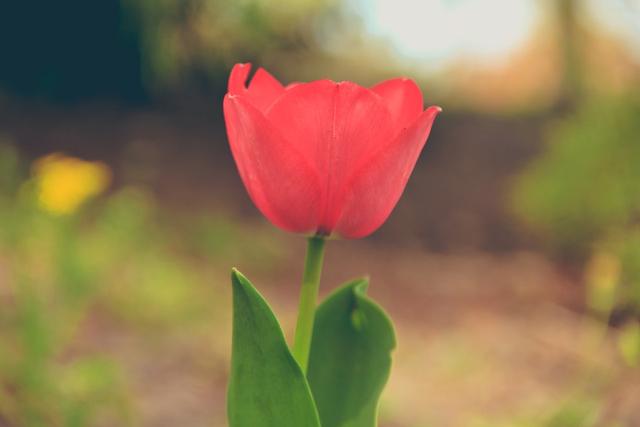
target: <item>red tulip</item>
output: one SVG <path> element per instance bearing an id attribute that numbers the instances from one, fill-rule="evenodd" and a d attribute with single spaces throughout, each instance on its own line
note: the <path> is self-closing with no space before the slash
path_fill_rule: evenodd
<path id="1" fill-rule="evenodd" d="M 246 82 L 251 64 L 236 64 L 232 70 L 228 84 L 228 92 L 224 99 L 224 113 L 229 141 L 240 175 L 251 198 L 260 211 L 275 225 L 288 231 L 324 235 L 336 234 L 346 238 L 359 238 L 370 234 L 383 224 L 398 201 L 430 132 L 434 119 L 441 109 L 432 105 L 424 111 L 421 91 L 413 81 L 403 78 L 387 80 L 367 89 L 351 82 L 315 81 L 284 86 L 265 70 L 258 69 L 248 86 Z"/>

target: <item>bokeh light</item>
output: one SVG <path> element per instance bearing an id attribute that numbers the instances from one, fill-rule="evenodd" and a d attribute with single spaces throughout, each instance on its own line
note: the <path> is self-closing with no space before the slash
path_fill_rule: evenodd
<path id="1" fill-rule="evenodd" d="M 462 57 L 488 62 L 500 60 L 524 44 L 534 34 L 534 30 L 540 19 L 539 5 L 533 0 L 426 0 L 418 2 L 410 0 L 377 0 L 362 1 L 353 5 L 363 15 L 366 30 L 373 35 L 387 38 L 392 44 L 396 52 L 435 67 L 442 67 Z"/>

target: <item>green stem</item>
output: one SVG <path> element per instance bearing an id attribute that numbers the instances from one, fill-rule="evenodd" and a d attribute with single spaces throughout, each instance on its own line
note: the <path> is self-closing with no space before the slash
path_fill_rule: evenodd
<path id="1" fill-rule="evenodd" d="M 323 262 L 325 239 L 319 236 L 315 236 L 308 239 L 307 252 L 305 262 L 305 266 L 301 289 L 298 316 L 292 353 L 302 369 L 302 371 L 306 374 L 311 343 L 317 298 Z"/>

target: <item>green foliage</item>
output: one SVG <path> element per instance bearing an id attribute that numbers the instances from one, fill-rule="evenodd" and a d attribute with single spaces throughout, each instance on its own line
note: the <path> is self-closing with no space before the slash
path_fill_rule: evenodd
<path id="1" fill-rule="evenodd" d="M 277 320 L 266 302 L 246 278 L 234 269 L 232 275 L 233 297 L 233 344 L 232 365 L 228 395 L 228 414 L 231 427 L 311 426 L 336 427 L 377 427 L 378 400 L 390 374 L 391 352 L 395 346 L 395 335 L 389 318 L 379 306 L 366 296 L 367 279 L 350 282 L 329 296 L 317 309 L 307 379 L 291 354 Z"/>
<path id="2" fill-rule="evenodd" d="M 640 169 L 637 164 L 640 157 L 640 98 L 631 96 L 627 98 L 602 99 L 584 106 L 575 115 L 553 127 L 549 135 L 546 151 L 533 163 L 517 183 L 514 196 L 515 208 L 520 217 L 544 234 L 559 249 L 569 251 L 586 250 L 589 245 L 613 229 L 628 226 L 640 212 Z"/>
<path id="3" fill-rule="evenodd" d="M 263 0 L 240 0 L 229 2 L 214 2 L 206 0 L 122 0 L 124 22 L 139 38 L 142 69 L 144 81 L 152 91 L 164 90 L 178 86 L 185 81 L 206 79 L 215 84 L 227 81 L 223 76 L 230 63 L 261 58 L 266 60 L 277 52 L 302 50 L 311 38 L 310 27 L 299 23 L 312 20 L 327 11 L 336 2 L 329 0 L 284 0 L 276 3 Z"/>
<path id="4" fill-rule="evenodd" d="M 16 283 L 14 305 L 3 307 L 3 316 L 0 328 L 0 420 L 5 419 L 13 426 L 83 426 L 93 424 L 95 415 L 99 412 L 102 419 L 109 419 L 121 426 L 131 425 L 130 410 L 126 394 L 126 386 L 118 365 L 111 361 L 82 355 L 69 363 L 61 363 L 60 358 L 67 347 L 70 334 L 77 325 L 79 311 L 59 300 L 54 302 L 48 301 L 45 295 L 41 295 L 42 286 L 23 278 Z"/>
<path id="5" fill-rule="evenodd" d="M 592 399 L 578 395 L 574 395 L 561 404 L 547 416 L 543 423 L 543 427 L 589 427 L 597 424 L 600 413 L 599 404 Z"/>
<path id="6" fill-rule="evenodd" d="M 320 427 L 317 411 L 306 379 L 300 367 L 290 352 L 279 324 L 267 303 L 246 278 L 234 269 L 232 275 L 233 297 L 233 331 L 232 364 L 228 396 L 228 414 L 230 427 Z"/>
<path id="7" fill-rule="evenodd" d="M 640 321 L 630 323 L 623 328 L 620 334 L 618 341 L 620 352 L 625 362 L 629 367 L 638 367 L 640 364 Z"/>
<path id="8" fill-rule="evenodd" d="M 97 415 L 123 426 L 131 425 L 126 383 L 118 365 L 108 359 L 98 359 L 90 354 L 79 355 L 71 359 L 63 357 L 68 350 L 96 295 L 100 282 L 87 261 L 77 218 L 52 216 L 38 209 L 30 182 L 17 185 L 22 179 L 20 168 L 16 167 L 11 172 L 4 170 L 3 182 L 14 183 L 2 188 L 0 197 L 6 202 L 0 205 L 0 217 L 4 227 L 0 237 L 0 269 L 3 278 L 0 282 L 2 292 L 0 326 L 0 423 L 5 420 L 12 426 L 81 426 L 93 424 Z M 19 161 L 16 156 L 10 163 L 17 165 Z"/>
<path id="9" fill-rule="evenodd" d="M 378 400 L 389 376 L 391 365 L 391 352 L 395 346 L 395 337 L 393 327 L 390 320 L 383 310 L 369 298 L 365 294 L 368 282 L 365 278 L 346 284 L 331 295 L 320 305 L 317 311 L 309 364 L 308 378 L 318 409 L 323 427 L 376 427 L 377 423 Z"/>
<path id="10" fill-rule="evenodd" d="M 620 266 L 599 268 L 593 272 L 587 271 L 586 281 L 590 285 L 589 304 L 592 309 L 608 316 L 612 308 L 621 307 L 640 313 L 640 233 L 637 222 L 640 217 L 640 98 L 635 92 L 626 96 L 602 99 L 585 104 L 576 114 L 554 126 L 550 132 L 546 149 L 517 182 L 514 194 L 515 210 L 523 220 L 544 235 L 555 251 L 577 258 L 585 258 L 594 251 L 592 258 L 613 258 L 606 264 Z"/>
<path id="11" fill-rule="evenodd" d="M 2 199 L 13 196 L 18 187 L 21 174 L 21 170 L 22 166 L 16 149 L 11 145 L 0 135 L 0 202 L 6 202 Z"/>
<path id="12" fill-rule="evenodd" d="M 86 357 L 59 369 L 56 377 L 60 382 L 60 389 L 68 397 L 65 401 L 67 406 L 65 410 L 66 416 L 65 425 L 72 427 L 79 427 L 91 424 L 93 419 L 106 407 L 116 408 L 121 415 L 121 420 L 128 424 L 132 424 L 133 419 L 130 408 L 127 394 L 123 392 L 123 386 L 124 380 L 119 368 L 113 361 L 99 357 Z"/>
<path id="13" fill-rule="evenodd" d="M 92 226 L 84 231 L 83 242 L 85 262 L 95 272 L 99 272 L 98 280 L 102 282 L 100 300 L 110 313 L 131 324 L 134 328 L 147 327 L 183 327 L 186 322 L 203 317 L 207 307 L 213 299 L 205 293 L 207 288 L 193 270 L 192 266 L 182 258 L 175 256 L 167 226 L 162 222 L 152 198 L 141 189 L 125 188 L 108 199 L 96 215 Z M 145 310 L 138 309 L 144 304 Z"/>
<path id="14" fill-rule="evenodd" d="M 536 410 L 520 414 L 514 417 L 509 417 L 498 421 L 494 419 L 482 420 L 472 423 L 470 427 L 589 427 L 596 426 L 611 427 L 619 425 L 609 422 L 604 423 L 602 419 L 601 403 L 593 396 L 574 390 L 569 392 L 559 402 L 555 402 Z"/>
<path id="15" fill-rule="evenodd" d="M 180 237 L 184 246 L 183 250 L 192 256 L 201 258 L 206 257 L 209 262 L 217 260 L 231 260 L 235 262 L 240 260 L 256 268 L 268 271 L 274 264 L 284 259 L 286 254 L 278 243 L 279 238 L 272 228 L 257 227 L 247 223 L 241 225 L 225 216 L 207 214 L 187 218 L 182 228 Z M 228 267 L 220 265 L 226 269 Z"/>
<path id="16" fill-rule="evenodd" d="M 620 259 L 622 274 L 620 281 L 628 286 L 621 288 L 621 298 L 628 302 L 634 306 L 640 308 L 640 227 L 634 227 L 614 233 L 605 244 Z"/>

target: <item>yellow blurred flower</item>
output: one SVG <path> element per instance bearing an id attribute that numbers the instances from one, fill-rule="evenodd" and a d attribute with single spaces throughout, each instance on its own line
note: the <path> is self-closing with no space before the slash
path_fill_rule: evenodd
<path id="1" fill-rule="evenodd" d="M 621 270 L 621 264 L 619 258 L 609 252 L 599 251 L 594 254 L 589 261 L 586 267 L 586 279 L 596 287 L 600 288 L 609 289 L 614 288 L 620 276 Z"/>
<path id="2" fill-rule="evenodd" d="M 620 279 L 622 266 L 619 258 L 612 254 L 604 251 L 597 251 L 591 258 L 586 266 L 585 273 L 585 279 L 587 286 L 587 301 L 590 307 L 595 310 L 604 315 L 608 315 L 615 304 L 615 300 L 618 283 Z"/>
<path id="3" fill-rule="evenodd" d="M 37 197 L 40 207 L 53 214 L 64 215 L 73 213 L 88 199 L 102 193 L 107 187 L 111 180 L 111 170 L 102 162 L 91 162 L 76 158 L 54 153 L 41 158 L 34 162 L 32 170 L 37 190 Z"/>

